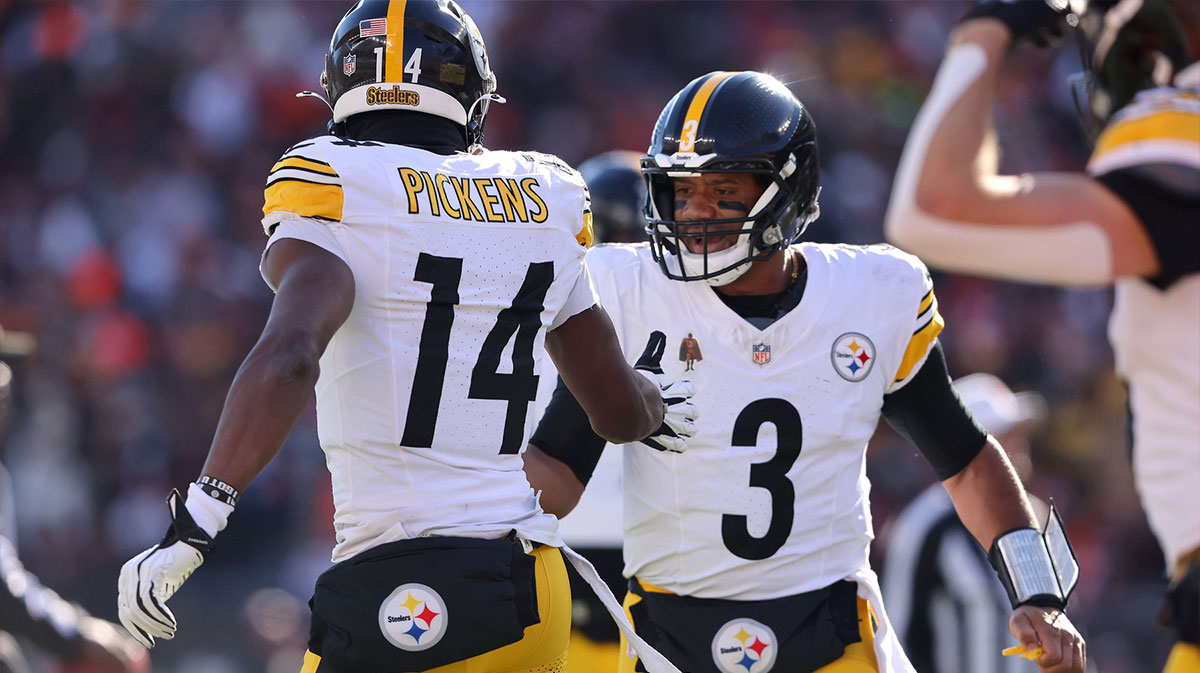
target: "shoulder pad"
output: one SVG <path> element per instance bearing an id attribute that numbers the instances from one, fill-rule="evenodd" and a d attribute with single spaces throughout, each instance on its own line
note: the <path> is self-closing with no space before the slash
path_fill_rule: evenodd
<path id="1" fill-rule="evenodd" d="M 582 184 L 582 179 L 576 170 L 557 156 L 550 154 L 532 151 L 526 151 L 519 154 L 533 163 L 546 166 L 570 176 L 577 178 Z"/>

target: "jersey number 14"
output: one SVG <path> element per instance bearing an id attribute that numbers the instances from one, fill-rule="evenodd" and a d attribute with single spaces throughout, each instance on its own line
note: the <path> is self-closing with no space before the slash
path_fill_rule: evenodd
<path id="1" fill-rule="evenodd" d="M 508 403 L 499 454 L 517 454 L 521 447 L 529 404 L 536 398 L 539 377 L 534 373 L 533 345 L 539 329 L 545 296 L 553 280 L 553 261 L 530 263 L 522 284 L 510 306 L 500 311 L 495 325 L 486 337 L 472 372 L 468 395 L 472 399 L 504 400 Z M 401 445 L 426 449 L 432 446 L 449 352 L 450 333 L 454 318 L 454 306 L 459 303 L 458 288 L 461 280 L 463 259 L 420 253 L 413 279 L 433 285 L 423 325 L 413 385 Z M 502 350 L 515 335 L 511 373 L 498 373 Z"/>

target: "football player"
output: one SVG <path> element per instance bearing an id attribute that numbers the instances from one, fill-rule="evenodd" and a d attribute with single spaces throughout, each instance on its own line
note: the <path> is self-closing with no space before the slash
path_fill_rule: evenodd
<path id="1" fill-rule="evenodd" d="M 1200 64 L 1194 61 L 1200 41 L 1200 4 L 1151 0 L 1093 1 L 1082 14 L 1074 1 L 1060 12 L 1043 2 L 979 3 L 953 33 L 933 87 L 912 129 L 897 175 L 886 226 L 890 240 L 946 270 L 1014 280 L 1072 286 L 1115 285 L 1115 307 L 1108 326 L 1118 374 L 1127 384 L 1132 415 L 1133 471 L 1141 501 L 1164 554 L 1172 584 L 1168 601 L 1178 642 L 1166 666 L 1169 671 L 1200 671 L 1200 415 L 1200 284 Z M 1089 72 L 1088 114 L 1102 125 L 1085 173 L 1039 173 L 1017 176 L 999 175 L 994 157 L 990 108 L 1005 55 L 1016 39 L 1029 38 L 1042 42 L 1065 21 L 1075 26 Z"/>
<path id="2" fill-rule="evenodd" d="M 332 567 L 317 579 L 304 673 L 379 673 L 383 671 L 494 672 L 563 670 L 570 620 L 570 599 L 555 518 L 542 511 L 522 471 L 521 453 L 534 420 L 527 412 L 537 389 L 544 345 L 598 433 L 621 442 L 652 436 L 656 447 L 682 450 L 687 430 L 663 401 L 668 393 L 675 409 L 687 406 L 688 385 L 672 384 L 655 372 L 637 373 L 625 362 L 610 321 L 596 303 L 583 259 L 592 236 L 586 191 L 579 174 L 551 155 L 483 150 L 480 142 L 489 104 L 499 100 L 483 40 L 473 21 L 451 0 L 361 0 L 337 24 L 326 58 L 322 84 L 333 114 L 329 134 L 298 143 L 284 153 L 268 174 L 262 223 L 269 238 L 260 269 L 276 295 L 264 332 L 234 379 L 202 474 L 184 498 L 174 491 L 168 499 L 172 523 L 163 541 L 125 563 L 119 578 L 119 615 L 126 628 L 147 647 L 174 636 L 177 622 L 165 603 L 209 554 L 243 490 L 275 455 L 316 387 L 318 432 L 332 478 L 336 540 Z"/>
<path id="3" fill-rule="evenodd" d="M 578 169 L 589 190 L 596 243 L 633 242 L 647 240 L 646 223 L 642 210 L 645 200 L 645 182 L 640 171 L 640 153 L 615 149 L 592 157 L 579 164 Z M 588 489 L 569 517 L 562 520 L 560 529 L 563 539 L 594 565 L 604 581 L 615 592 L 623 593 L 625 581 L 621 574 L 623 565 L 621 552 L 622 536 L 620 517 L 613 512 L 613 505 L 620 500 L 620 458 L 609 452 L 597 465 Z M 568 568 L 572 590 L 573 616 L 569 658 L 572 673 L 612 673 L 617 661 L 619 630 L 607 616 L 598 596 L 587 588 L 577 573 Z M 535 418 L 540 416 L 555 387 L 555 377 L 549 372 L 542 377 L 535 407 Z"/>
<path id="4" fill-rule="evenodd" d="M 1065 597 L 1019 481 L 999 445 L 976 424 L 954 393 L 937 337 L 943 326 L 929 276 L 919 259 L 889 247 L 796 243 L 818 213 L 818 161 L 814 123 L 807 109 L 777 79 L 757 72 L 714 72 L 690 82 L 668 103 L 658 120 L 641 170 L 647 179 L 649 244 L 597 246 L 587 255 L 593 281 L 631 361 L 645 331 L 659 332 L 666 350 L 694 338 L 705 355 L 689 374 L 706 417 L 684 453 L 656 452 L 634 444 L 624 446 L 624 558 L 629 590 L 624 603 L 637 631 L 682 669 L 698 673 L 766 671 L 841 673 L 912 671 L 887 618 L 868 555 L 872 532 L 865 467 L 866 446 L 881 414 L 915 443 L 940 476 L 963 521 L 991 555 L 1014 603 L 1009 627 L 1022 646 L 1044 648 L 1038 663 L 1044 671 L 1083 671 L 1083 642 L 1063 612 Z M 531 441 L 526 463 L 539 463 L 534 485 L 547 490 L 550 510 L 565 514 L 586 484 L 605 443 L 588 428 L 568 389 L 559 386 Z M 623 654 L 620 671 L 642 670 L 635 652 Z M 681 373 L 686 364 L 671 358 L 660 366 L 668 376 Z"/>

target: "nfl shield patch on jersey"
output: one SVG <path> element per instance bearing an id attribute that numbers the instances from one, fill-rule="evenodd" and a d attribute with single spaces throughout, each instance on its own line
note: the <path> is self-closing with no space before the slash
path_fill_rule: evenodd
<path id="1" fill-rule="evenodd" d="M 847 381 L 856 382 L 864 380 L 873 368 L 876 352 L 872 341 L 862 334 L 850 332 L 842 335 L 835 340 L 831 352 L 831 360 L 834 368 L 841 377 Z"/>
<path id="2" fill-rule="evenodd" d="M 755 364 L 764 365 L 771 361 L 771 345 L 763 343 L 759 343 L 752 345 L 752 360 Z"/>

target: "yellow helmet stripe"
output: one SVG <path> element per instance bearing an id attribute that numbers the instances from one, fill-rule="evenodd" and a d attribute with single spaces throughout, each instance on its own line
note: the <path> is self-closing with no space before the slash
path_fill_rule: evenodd
<path id="1" fill-rule="evenodd" d="M 403 43 L 404 29 L 404 19 L 406 7 L 406 0 L 390 0 L 387 15 L 387 37 L 385 55 L 384 81 L 391 82 L 402 82 L 403 73 L 404 47 Z"/>
<path id="2" fill-rule="evenodd" d="M 693 152 L 700 121 L 707 104 L 715 88 L 723 81 L 729 77 L 739 73 L 731 71 L 715 73 L 703 82 L 691 101 L 685 116 L 681 132 L 679 152 Z"/>

